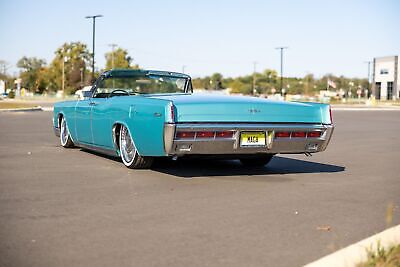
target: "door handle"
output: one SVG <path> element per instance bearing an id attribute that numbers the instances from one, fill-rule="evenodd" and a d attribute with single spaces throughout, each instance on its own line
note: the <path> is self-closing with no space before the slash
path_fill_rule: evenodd
<path id="1" fill-rule="evenodd" d="M 90 102 L 89 105 L 92 106 L 96 106 L 98 104 L 94 102 Z"/>

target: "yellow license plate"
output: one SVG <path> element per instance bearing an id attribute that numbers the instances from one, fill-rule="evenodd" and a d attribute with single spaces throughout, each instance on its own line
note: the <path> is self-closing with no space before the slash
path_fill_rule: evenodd
<path id="1" fill-rule="evenodd" d="M 243 146 L 265 146 L 266 144 L 266 136 L 265 132 L 242 132 L 241 135 L 240 145 Z"/>

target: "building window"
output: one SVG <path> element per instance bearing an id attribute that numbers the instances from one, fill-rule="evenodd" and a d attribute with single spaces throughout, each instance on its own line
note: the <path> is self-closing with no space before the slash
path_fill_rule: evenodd
<path id="1" fill-rule="evenodd" d="M 393 96 L 393 82 L 387 82 L 387 100 L 392 100 Z"/>
<path id="2" fill-rule="evenodd" d="M 376 82 L 375 85 L 375 96 L 377 100 L 379 100 L 381 96 L 381 84 L 380 82 Z"/>
<path id="3" fill-rule="evenodd" d="M 388 74 L 389 72 L 389 70 L 387 69 L 381 69 L 380 72 L 380 74 Z"/>

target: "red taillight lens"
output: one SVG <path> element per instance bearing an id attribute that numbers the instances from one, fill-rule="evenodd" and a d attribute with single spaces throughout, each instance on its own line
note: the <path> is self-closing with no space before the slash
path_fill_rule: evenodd
<path id="1" fill-rule="evenodd" d="M 198 133 L 197 131 L 196 138 L 214 138 L 214 132 L 206 131 L 199 131 Z"/>
<path id="2" fill-rule="evenodd" d="M 193 139 L 195 136 L 195 132 L 189 132 L 184 131 L 180 132 L 177 132 L 176 135 L 176 139 Z"/>
<path id="3" fill-rule="evenodd" d="M 216 132 L 216 138 L 232 138 L 234 133 L 233 131 L 218 131 L 220 132 Z"/>
<path id="4" fill-rule="evenodd" d="M 297 138 L 307 137 L 306 136 L 306 132 L 292 132 L 292 137 Z"/>
<path id="5" fill-rule="evenodd" d="M 321 136 L 322 134 L 322 132 L 318 131 L 311 131 L 313 132 L 308 132 L 307 135 L 307 137 L 312 138 L 317 138 Z"/>
<path id="6" fill-rule="evenodd" d="M 275 135 L 275 137 L 280 138 L 286 138 L 290 137 L 290 132 L 276 132 Z"/>

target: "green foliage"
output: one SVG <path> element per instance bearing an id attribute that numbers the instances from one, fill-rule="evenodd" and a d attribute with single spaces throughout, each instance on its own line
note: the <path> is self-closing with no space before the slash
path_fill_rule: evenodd
<path id="1" fill-rule="evenodd" d="M 137 69 L 139 65 L 133 65 L 132 67 L 131 63 L 134 59 L 128 55 L 128 51 L 124 49 L 120 48 L 117 48 L 116 50 L 109 52 L 105 54 L 106 62 L 106 68 L 107 70 L 115 68 L 132 68 Z"/>
<path id="2" fill-rule="evenodd" d="M 48 75 L 48 84 L 50 89 L 54 91 L 62 89 L 62 82 L 63 70 L 64 68 L 65 90 L 66 94 L 72 93 L 81 87 L 90 83 L 90 72 L 87 68 L 91 62 L 91 57 L 86 44 L 78 42 L 72 42 L 70 43 L 66 43 L 56 50 L 55 57 L 49 66 Z"/>
<path id="3" fill-rule="evenodd" d="M 7 97 L 12 99 L 15 98 L 15 94 L 14 90 L 11 90 L 8 94 L 8 96 Z"/>
<path id="4" fill-rule="evenodd" d="M 222 74 L 218 73 L 215 73 L 211 76 L 210 81 L 212 82 L 210 82 L 212 89 L 219 90 L 224 88 L 222 83 L 223 79 L 223 78 Z"/>
<path id="5" fill-rule="evenodd" d="M 24 55 L 17 63 L 17 67 L 22 70 L 20 76 L 22 80 L 22 87 L 28 88 L 36 92 L 40 92 L 44 90 L 46 85 L 43 82 L 43 77 L 42 75 L 45 71 L 45 67 L 46 63 L 44 59 L 40 59 L 33 57 L 29 58 Z"/>
<path id="6" fill-rule="evenodd" d="M 252 86 L 239 80 L 235 80 L 231 83 L 230 84 L 231 92 L 234 93 L 251 94 L 252 92 Z"/>
<path id="7" fill-rule="evenodd" d="M 367 251 L 368 255 L 367 261 L 362 263 L 357 264 L 357 267 L 372 267 L 379 266 L 396 267 L 400 266 L 400 245 L 390 247 L 390 248 L 386 249 L 383 247 L 378 243 L 378 245 L 375 251 L 373 250 L 369 250 Z"/>
<path id="8" fill-rule="evenodd" d="M 232 93 L 251 94 L 253 93 L 253 79 L 256 79 L 255 87 L 257 94 L 271 94 L 274 88 L 276 93 L 280 93 L 280 78 L 275 70 L 266 69 L 262 72 L 234 78 L 224 78 L 221 74 L 217 73 L 213 74 L 211 77 L 207 76 L 203 78 L 196 78 L 192 80 L 194 89 L 217 89 L 230 88 Z M 353 96 L 356 96 L 356 92 L 359 88 L 364 89 L 368 88 L 368 83 L 367 79 L 353 79 L 342 77 L 344 76 L 337 77 L 333 75 L 326 75 L 318 80 L 312 74 L 307 74 L 304 78 L 284 77 L 283 82 L 283 87 L 288 94 L 299 94 L 312 95 L 319 94 L 319 91 L 327 89 L 327 82 L 328 78 L 336 83 L 336 89 L 330 88 L 333 91 L 341 89 L 344 91 L 351 91 Z M 220 86 L 216 86 L 216 81 L 217 81 Z"/>

